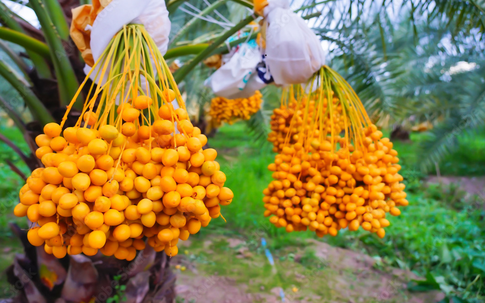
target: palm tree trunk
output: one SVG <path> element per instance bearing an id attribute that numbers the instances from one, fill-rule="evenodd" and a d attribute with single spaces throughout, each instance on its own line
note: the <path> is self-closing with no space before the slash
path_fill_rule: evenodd
<path id="1" fill-rule="evenodd" d="M 103 303 L 115 298 L 120 299 L 113 302 L 159 302 L 170 303 L 175 302 L 175 283 L 176 277 L 170 268 L 170 258 L 163 252 L 157 253 L 149 246 L 144 250 L 131 262 L 118 260 L 113 257 L 106 257 L 99 254 L 92 257 L 81 255 L 69 256 L 59 260 L 45 252 L 43 247 L 33 247 L 27 240 L 26 232 L 15 225 L 11 225 L 12 230 L 20 239 L 24 247 L 24 254 L 15 256 L 14 264 L 7 269 L 8 280 L 17 292 L 17 296 L 12 299 L 0 301 L 0 303 L 12 302 L 19 303 L 62 303 L 95 302 Z"/>

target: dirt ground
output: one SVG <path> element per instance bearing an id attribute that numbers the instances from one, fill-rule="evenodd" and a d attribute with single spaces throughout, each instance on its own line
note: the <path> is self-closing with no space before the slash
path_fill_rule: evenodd
<path id="1" fill-rule="evenodd" d="M 477 195 L 483 199 L 485 199 L 485 177 L 462 177 L 444 176 L 440 177 L 434 176 L 429 176 L 427 180 L 428 183 L 442 184 L 448 186 L 452 184 L 459 185 L 460 189 L 461 189 L 469 195 Z"/>
<path id="2" fill-rule="evenodd" d="M 325 243 L 309 239 L 305 248 L 289 248 L 284 252 L 294 256 L 293 260 L 281 260 L 275 256 L 275 267 L 270 266 L 268 260 L 264 255 L 249 252 L 247 243 L 241 240 L 221 238 L 198 245 L 190 242 L 182 249 L 186 253 L 177 256 L 173 263 L 174 268 L 177 272 L 177 286 L 178 302 L 191 303 L 231 303 L 264 302 L 273 303 L 280 302 L 326 302 L 330 303 L 345 302 L 349 303 L 366 302 L 395 302 L 428 303 L 440 301 L 445 296 L 438 292 L 412 293 L 406 290 L 407 281 L 417 278 L 413 273 L 396 268 L 380 267 L 378 261 L 367 255 L 349 250 L 333 247 Z M 305 254 L 305 250 L 314 252 L 310 265 L 297 260 Z M 217 243 L 227 243 L 224 256 L 219 260 L 220 252 L 213 245 Z M 209 254 L 209 259 L 194 260 L 194 254 L 205 253 Z M 282 292 L 286 300 L 282 301 Z M 265 270 L 269 266 L 271 270 Z"/>

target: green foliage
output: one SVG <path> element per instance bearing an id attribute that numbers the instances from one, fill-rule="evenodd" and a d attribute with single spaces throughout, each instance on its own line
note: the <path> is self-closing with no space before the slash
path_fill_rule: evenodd
<path id="1" fill-rule="evenodd" d="M 368 112 L 380 126 L 389 127 L 395 123 L 418 124 L 428 120 L 436 126 L 422 144 L 421 148 L 420 169 L 433 171 L 436 162 L 440 162 L 451 153 L 459 150 L 456 143 L 461 136 L 484 125 L 485 117 L 485 96 L 483 84 L 484 66 L 484 43 L 483 45 L 485 7 L 483 1 L 475 1 L 469 5 L 462 1 L 383 1 L 351 1 L 347 3 L 331 1 L 316 5 L 315 1 L 309 0 L 304 3 L 308 6 L 302 14 L 312 13 L 318 10 L 325 12 L 315 22 L 314 28 L 323 40 L 327 40 L 330 48 L 330 64 L 345 76 L 354 88 L 364 103 Z M 341 11 L 348 12 L 342 16 Z"/>
<path id="2" fill-rule="evenodd" d="M 324 240 L 334 245 L 364 251 L 377 259 L 379 269 L 389 265 L 413 270 L 425 279 L 410 282 L 409 287 L 413 290 L 440 289 L 456 302 L 464 301 L 479 302 L 484 301 L 485 245 L 484 211 L 455 187 L 423 186 L 423 173 L 418 167 L 422 163 L 433 172 L 434 163 L 439 163 L 441 175 L 485 175 L 483 124 L 485 120 L 483 81 L 485 62 L 483 54 L 484 12 L 483 1 L 440 1 L 424 0 L 386 1 L 327 1 L 305 0 L 298 11 L 304 18 L 312 17 L 312 24 L 321 38 L 330 44 L 330 57 L 332 66 L 342 72 L 356 89 L 369 111 L 383 126 L 413 118 L 413 122 L 430 121 L 442 123 L 427 135 L 413 135 L 411 140 L 422 144 L 396 142 L 409 195 L 410 206 L 403 210 L 402 216 L 391 219 L 391 226 L 382 240 L 363 231 L 352 233 L 343 231 L 335 238 L 326 237 Z M 268 238 L 270 249 L 279 250 L 290 245 L 302 245 L 302 239 L 315 237 L 312 233 L 287 233 L 282 229 L 277 229 L 263 217 L 262 191 L 272 178 L 266 167 L 274 158 L 270 145 L 254 138 L 264 138 L 267 132 L 268 110 L 277 106 L 279 99 L 273 95 L 261 111 L 248 122 L 221 128 L 214 140 L 209 140 L 209 144 L 219 150 L 221 167 L 227 176 L 226 186 L 232 188 L 236 198 L 231 205 L 221 210 L 228 223 L 221 218 L 214 220 L 205 232 L 243 233 L 251 239 L 252 247 L 258 247 L 261 237 Z M 30 0 L 41 19 L 58 79 L 61 84 L 61 99 L 65 105 L 78 86 L 64 49 L 53 25 L 60 26 L 61 16 L 48 13 L 38 0 Z M 0 205 L 0 234 L 8 236 L 7 222 L 14 219 L 10 214 L 17 200 L 18 191 L 23 182 L 3 163 L 8 160 L 28 171 L 13 152 L 4 144 L 0 144 L 0 194 L 3 198 Z M 169 2 L 174 34 L 189 22 L 198 25 L 197 30 L 185 32 L 180 45 L 226 40 L 221 38 L 221 33 L 234 32 L 235 28 L 222 29 L 217 25 L 199 21 L 174 9 L 184 1 L 174 0 Z M 210 72 L 203 66 L 191 74 L 185 84 L 190 106 L 202 105 L 211 98 L 200 93 L 203 82 Z M 226 3 L 217 9 L 235 25 L 242 19 L 245 12 L 238 4 Z M 1 128 L 0 132 L 28 151 L 20 133 Z M 450 73 L 460 61 L 477 63 L 477 68 L 467 72 Z M 315 252 L 307 249 L 300 260 L 306 267 L 315 267 Z M 125 286 L 116 285 L 114 295 L 108 302 L 123 302 Z M 179 79 L 200 63 L 195 60 L 179 71 Z M 210 48 L 195 58 L 200 59 L 211 54 Z M 193 1 L 196 7 L 204 8 L 203 1 Z M 393 10 L 400 7 L 402 12 L 397 19 Z M 224 243 L 214 243 L 217 249 L 222 250 Z M 275 92 L 268 88 L 265 98 Z M 238 26 L 243 26 L 251 20 L 247 19 Z M 42 71 L 40 63 L 33 63 Z"/>
<path id="3" fill-rule="evenodd" d="M 301 257 L 299 261 L 302 265 L 310 269 L 322 269 L 325 265 L 325 263 L 319 258 L 315 255 L 315 250 L 311 249 L 306 249 Z"/>
<path id="4" fill-rule="evenodd" d="M 448 176 L 485 176 L 485 159 L 483 156 L 483 151 L 485 147 L 485 128 L 480 128 L 473 131 L 467 132 L 457 138 L 454 144 L 454 148 L 447 153 L 439 162 L 439 170 L 441 175 Z M 399 151 L 400 164 L 405 169 L 404 173 L 407 177 L 411 177 L 415 181 L 414 176 L 418 178 L 424 175 L 426 171 L 421 170 L 420 164 L 427 152 L 423 149 L 423 145 L 428 138 L 429 133 L 412 133 L 410 142 L 397 141 L 393 142 L 395 149 Z M 437 173 L 435 164 L 427 172 L 432 175 L 436 175 Z"/>
<path id="5" fill-rule="evenodd" d="M 391 265 L 411 270 L 424 277 L 429 273 L 439 284 L 439 288 L 451 297 L 455 296 L 473 302 L 481 302 L 485 297 L 483 276 L 485 268 L 485 228 L 482 223 L 485 214 L 484 210 L 468 203 L 458 191 L 445 191 L 441 188 L 434 186 L 427 189 L 424 185 L 422 171 L 414 169 L 419 156 L 416 144 L 396 142 L 395 147 L 405 163 L 402 171 L 408 190 L 409 207 L 402 208 L 402 216 L 390 218 L 391 226 L 386 229 L 387 236 L 383 239 L 363 231 L 355 232 L 341 231 L 337 237 L 324 237 L 325 241 L 332 245 L 364 251 L 382 261 L 381 268 Z M 222 209 L 222 213 L 228 222 L 224 223 L 222 219 L 212 220 L 209 230 L 231 234 L 241 233 L 256 241 L 263 237 L 268 238 L 271 249 L 278 250 L 291 245 L 302 245 L 302 239 L 315 238 L 311 233 L 287 233 L 282 229 L 276 229 L 263 215 L 262 191 L 271 180 L 271 176 L 265 167 L 274 159 L 268 144 L 261 146 L 256 143 L 246 131 L 242 122 L 232 126 L 222 127 L 217 135 L 208 142 L 218 150 L 222 170 L 228 175 L 226 185 L 233 190 L 236 198 L 232 204 Z M 311 251 L 302 259 L 312 263 Z M 419 142 L 423 135 L 417 134 L 412 136 Z M 457 164 L 464 158 L 455 158 L 453 163 Z"/>
<path id="6" fill-rule="evenodd" d="M 483 151 L 485 147 L 485 128 L 481 127 L 473 129 L 467 129 L 462 131 L 458 134 L 444 133 L 443 127 L 438 130 L 434 130 L 431 134 L 431 140 L 422 142 L 420 150 L 427 150 L 433 145 L 437 143 L 440 138 L 444 138 L 443 144 L 440 144 L 436 152 L 440 165 L 441 174 L 459 176 L 465 175 L 472 176 L 481 176 L 485 175 L 485 159 L 483 156 Z M 436 169 L 432 167 L 429 173 L 436 173 Z"/>
<path id="7" fill-rule="evenodd" d="M 119 303 L 123 302 L 127 299 L 125 295 L 126 285 L 120 285 L 122 276 L 118 275 L 113 277 L 115 285 L 114 290 L 114 295 L 106 300 L 107 303 Z"/>
<path id="8" fill-rule="evenodd" d="M 424 276 L 429 271 L 439 283 L 441 289 L 449 295 L 456 295 L 474 302 L 479 302 L 485 297 L 482 289 L 485 282 L 482 277 L 484 273 L 482 266 L 485 259 L 483 248 L 485 244 L 485 229 L 481 223 L 485 214 L 484 210 L 464 211 L 457 211 L 446 206 L 448 196 L 442 195 L 440 200 L 433 200 L 425 198 L 422 194 L 409 196 L 410 205 L 404 209 L 401 216 L 391 219 L 391 226 L 387 230 L 387 236 L 382 240 L 363 232 L 359 232 L 355 234 L 343 233 L 335 241 L 340 241 L 343 246 L 355 249 L 362 248 L 370 254 L 382 256 L 387 264 L 412 270 Z M 334 243 L 333 239 L 329 239 L 330 243 Z"/>
<path id="9" fill-rule="evenodd" d="M 26 174 L 29 172 L 29 169 L 17 154 L 9 147 L 4 143 L 0 141 L 0 178 L 3 182 L 0 182 L 0 195 L 2 198 L 0 201 L 0 239 L 12 236 L 12 234 L 8 225 L 9 222 L 15 222 L 22 226 L 26 226 L 26 220 L 13 217 L 13 209 L 18 202 L 18 192 L 25 182 L 14 172 L 10 168 L 6 163 L 8 160 L 18 167 Z M 23 139 L 22 135 L 18 129 L 9 127 L 0 124 L 0 132 L 12 141 L 24 151 L 28 151 L 29 150 L 27 145 Z"/>

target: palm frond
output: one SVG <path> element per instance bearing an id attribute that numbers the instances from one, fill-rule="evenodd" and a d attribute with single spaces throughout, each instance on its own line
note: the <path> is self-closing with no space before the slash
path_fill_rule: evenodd
<path id="1" fill-rule="evenodd" d="M 266 139 L 270 131 L 269 124 L 270 126 L 270 121 L 271 111 L 261 109 L 256 114 L 252 115 L 250 119 L 245 122 L 254 140 L 262 145 L 267 143 Z"/>
<path id="2" fill-rule="evenodd" d="M 467 104 L 464 108 L 462 112 L 456 111 L 452 112 L 452 116 L 445 120 L 432 130 L 428 139 L 422 142 L 421 147 L 423 157 L 421 159 L 421 166 L 423 170 L 427 170 L 433 165 L 440 162 L 445 156 L 457 148 L 458 148 L 457 140 L 459 136 L 466 132 L 479 127 L 485 125 L 485 87 L 482 86 L 481 90 L 475 92 L 475 98 L 471 99 L 467 98 L 464 100 Z"/>

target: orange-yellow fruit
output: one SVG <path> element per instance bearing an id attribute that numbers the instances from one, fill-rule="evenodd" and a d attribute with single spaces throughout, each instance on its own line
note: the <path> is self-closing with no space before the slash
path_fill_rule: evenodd
<path id="1" fill-rule="evenodd" d="M 105 196 L 110 198 L 114 196 L 118 191 L 120 188 L 118 181 L 114 180 L 110 181 L 112 182 L 109 181 L 104 184 L 102 188 L 102 192 Z"/>
<path id="2" fill-rule="evenodd" d="M 135 150 L 135 156 L 137 161 L 144 164 L 148 163 L 151 159 L 151 154 L 149 150 L 143 147 L 140 147 Z"/>
<path id="3" fill-rule="evenodd" d="M 161 106 L 158 113 L 160 118 L 167 120 L 174 120 L 172 116 L 174 113 L 173 107 L 174 106 L 165 104 Z"/>
<path id="4" fill-rule="evenodd" d="M 69 193 L 71 194 L 66 194 L 61 197 L 59 201 L 59 206 L 63 209 L 67 210 L 71 209 L 75 207 L 79 201 L 76 195 Z"/>
<path id="5" fill-rule="evenodd" d="M 117 226 L 113 231 L 113 236 L 118 242 L 122 242 L 130 238 L 131 232 L 131 230 L 129 226 L 125 224 L 124 224 Z"/>
<path id="6" fill-rule="evenodd" d="M 171 247 L 167 247 L 165 248 L 165 252 L 168 256 L 173 257 L 177 255 L 178 253 L 178 248 L 177 246 L 173 246 Z"/>
<path id="7" fill-rule="evenodd" d="M 153 125 L 154 131 L 160 135 L 169 135 L 173 133 L 174 131 L 174 126 L 172 122 L 168 120 L 157 120 Z"/>
<path id="8" fill-rule="evenodd" d="M 133 242 L 133 247 L 138 250 L 144 250 L 146 246 L 145 242 L 143 240 L 139 239 L 135 239 Z"/>
<path id="9" fill-rule="evenodd" d="M 118 249 L 119 247 L 119 243 L 120 242 L 107 240 L 105 246 L 99 250 L 106 256 L 113 256 Z"/>
<path id="10" fill-rule="evenodd" d="M 147 191 L 146 196 L 147 198 L 153 201 L 160 200 L 163 196 L 164 193 L 163 192 L 160 186 L 153 186 Z"/>
<path id="11" fill-rule="evenodd" d="M 217 151 L 215 149 L 209 148 L 204 150 L 203 149 L 203 154 L 205 158 L 206 161 L 214 161 L 216 159 L 217 155 Z"/>
<path id="12" fill-rule="evenodd" d="M 169 208 L 174 208 L 178 206 L 180 204 L 181 196 L 177 191 L 173 191 L 166 193 L 163 197 L 163 203 L 164 207 Z"/>
<path id="13" fill-rule="evenodd" d="M 30 205 L 35 204 L 39 202 L 39 197 L 41 197 L 37 194 L 36 194 L 30 190 L 29 190 L 20 197 L 20 202 L 25 205 Z"/>
<path id="14" fill-rule="evenodd" d="M 70 143 L 74 144 L 78 144 L 79 142 L 76 135 L 77 131 L 77 129 L 73 127 L 68 127 L 63 131 L 63 135 L 66 140 Z"/>
<path id="15" fill-rule="evenodd" d="M 212 184 L 213 183 L 217 185 L 222 186 L 223 186 L 226 181 L 226 176 L 223 172 L 219 171 L 216 171 L 211 177 Z"/>
<path id="16" fill-rule="evenodd" d="M 177 123 L 177 128 L 181 134 L 182 133 L 188 135 L 192 135 L 194 128 L 192 123 L 188 120 L 184 120 Z"/>
<path id="17" fill-rule="evenodd" d="M 164 89 L 162 93 L 163 99 L 167 102 L 171 102 L 176 99 L 176 95 L 174 91 L 171 89 Z"/>
<path id="18" fill-rule="evenodd" d="M 129 225 L 131 231 L 130 234 L 130 238 L 137 238 L 142 235 L 143 231 L 143 225 L 136 223 L 134 223 Z"/>
<path id="19" fill-rule="evenodd" d="M 126 142 L 127 141 L 125 136 L 122 134 L 118 134 L 118 136 L 113 140 L 112 145 L 114 147 L 122 147 Z"/>
<path id="20" fill-rule="evenodd" d="M 42 246 L 44 243 L 45 239 L 41 238 L 38 233 L 39 231 L 39 227 L 34 227 L 29 230 L 27 234 L 28 241 L 34 246 Z"/>
<path id="21" fill-rule="evenodd" d="M 43 198 L 46 200 L 50 200 L 52 199 L 52 195 L 54 192 L 58 187 L 58 186 L 50 184 L 48 184 L 42 189 L 41 194 L 42 198 Z"/>
<path id="22" fill-rule="evenodd" d="M 23 217 L 27 215 L 27 213 L 29 206 L 21 203 L 20 203 L 16 205 L 14 209 L 14 215 L 18 217 Z M 55 212 L 55 209 L 54 210 Z"/>
<path id="23" fill-rule="evenodd" d="M 88 128 L 78 128 L 76 134 L 77 139 L 80 143 L 84 145 L 88 145 L 92 140 L 96 139 L 96 132 Z"/>
<path id="24" fill-rule="evenodd" d="M 59 172 L 57 168 L 55 167 L 48 167 L 44 169 L 42 173 L 42 180 L 47 183 L 57 185 L 62 183 L 63 177 Z"/>
<path id="25" fill-rule="evenodd" d="M 118 137 L 119 133 L 115 126 L 110 125 L 105 125 L 99 128 L 99 133 L 101 137 L 102 138 L 108 141 L 110 141 L 114 140 Z"/>
<path id="26" fill-rule="evenodd" d="M 59 172 L 63 177 L 68 178 L 73 178 L 79 171 L 77 166 L 76 163 L 75 163 L 71 161 L 66 161 L 59 164 L 58 169 Z"/>
<path id="27" fill-rule="evenodd" d="M 141 110 L 146 109 L 150 106 L 151 106 L 152 102 L 153 102 L 151 98 L 147 96 L 138 96 L 134 99 L 133 104 L 133 106 L 136 108 Z"/>
<path id="28" fill-rule="evenodd" d="M 89 111 L 84 114 L 84 121 L 89 125 L 95 125 L 98 119 L 98 117 L 96 113 L 91 111 Z"/>
<path id="29" fill-rule="evenodd" d="M 107 181 L 107 173 L 104 171 L 100 169 L 93 169 L 89 174 L 92 184 L 99 186 L 100 186 L 104 185 Z"/>
<path id="30" fill-rule="evenodd" d="M 38 231 L 38 236 L 43 239 L 45 240 L 50 239 L 58 235 L 59 235 L 60 229 L 59 225 L 58 224 L 53 222 L 49 222 L 42 226 Z"/>
<path id="31" fill-rule="evenodd" d="M 398 216 L 402 213 L 401 212 L 397 207 L 392 207 L 390 210 L 390 214 L 394 216 Z"/>
<path id="32" fill-rule="evenodd" d="M 190 151 L 194 153 L 199 151 L 202 147 L 202 145 L 199 139 L 195 137 L 191 137 L 193 138 L 189 138 L 187 142 L 187 147 Z"/>
<path id="33" fill-rule="evenodd" d="M 77 165 L 80 171 L 85 172 L 83 173 L 88 173 L 95 168 L 95 163 L 96 165 L 94 158 L 90 155 L 82 155 L 77 161 Z"/>
<path id="34" fill-rule="evenodd" d="M 128 178 L 124 178 L 122 182 L 119 185 L 119 189 L 125 192 L 127 192 L 131 191 L 134 187 L 134 183 L 133 179 L 126 177 Z"/>
<path id="35" fill-rule="evenodd" d="M 122 134 L 127 137 L 129 137 L 133 136 L 136 132 L 136 127 L 134 123 L 130 122 L 127 122 L 122 125 Z"/>
<path id="36" fill-rule="evenodd" d="M 189 172 L 188 174 L 187 170 L 178 168 L 174 171 L 173 178 L 178 184 L 182 184 L 187 182 L 189 179 Z"/>
<path id="37" fill-rule="evenodd" d="M 109 180 L 116 180 L 117 182 L 121 182 L 125 177 L 124 171 L 120 168 L 111 168 L 111 169 L 107 171 L 108 179 Z"/>
<path id="38" fill-rule="evenodd" d="M 147 192 L 150 189 L 151 185 L 150 181 L 147 179 L 143 177 L 137 177 L 136 179 L 135 177 L 134 184 L 135 188 L 138 192 L 143 193 Z"/>
<path id="39" fill-rule="evenodd" d="M 194 187 L 194 198 L 199 200 L 203 200 L 205 198 L 206 192 L 205 188 L 202 186 L 199 185 Z"/>
<path id="40" fill-rule="evenodd" d="M 178 162 L 179 158 L 178 152 L 172 149 L 167 149 L 164 153 L 162 157 L 162 163 L 166 166 L 173 166 Z"/>
<path id="41" fill-rule="evenodd" d="M 221 201 L 225 201 L 232 200 L 234 196 L 232 190 L 226 187 L 222 187 L 218 196 L 218 197 Z"/>
<path id="42" fill-rule="evenodd" d="M 186 110 L 182 108 L 179 108 L 175 110 L 175 114 L 176 114 L 179 121 L 185 120 L 188 119 L 188 114 Z"/>
<path id="43" fill-rule="evenodd" d="M 163 176 L 160 182 L 160 186 L 164 193 L 170 192 L 176 190 L 177 186 L 177 185 L 174 179 L 170 176 Z"/>
<path id="44" fill-rule="evenodd" d="M 104 223 L 108 225 L 109 226 L 116 226 L 122 223 L 125 219 L 124 214 L 121 212 L 114 209 L 109 209 L 104 215 Z"/>
<path id="45" fill-rule="evenodd" d="M 158 239 L 162 242 L 169 242 L 173 240 L 174 236 L 173 232 L 169 229 L 162 229 L 158 234 Z"/>
<path id="46" fill-rule="evenodd" d="M 27 180 L 27 184 L 30 190 L 37 194 L 41 194 L 42 190 L 47 184 L 40 178 L 35 178 L 31 176 Z"/>
<path id="47" fill-rule="evenodd" d="M 218 196 L 220 192 L 220 187 L 214 184 L 209 184 L 206 189 L 206 194 L 207 198 L 213 198 Z"/>
<path id="48" fill-rule="evenodd" d="M 142 173 L 143 177 L 150 180 L 154 178 L 158 175 L 157 167 L 152 163 L 147 163 L 144 167 L 142 171 Z"/>
<path id="49" fill-rule="evenodd" d="M 89 214 L 91 210 L 90 210 L 89 206 L 85 203 L 81 202 L 72 209 L 71 213 L 73 218 L 79 221 L 84 222 L 85 217 Z"/>
<path id="50" fill-rule="evenodd" d="M 193 195 L 193 188 L 188 184 L 178 184 L 176 190 L 179 193 L 182 198 L 187 197 L 189 197 Z"/>
<path id="51" fill-rule="evenodd" d="M 199 232 L 201 228 L 201 223 L 199 220 L 195 219 L 192 219 L 187 222 L 187 230 L 188 230 L 190 234 L 195 234 Z"/>
<path id="52" fill-rule="evenodd" d="M 66 147 L 67 143 L 67 141 L 62 137 L 56 137 L 51 140 L 50 145 L 51 149 L 55 151 L 61 151 Z"/>
<path id="53" fill-rule="evenodd" d="M 142 199 L 137 205 L 137 212 L 143 215 L 147 214 L 153 210 L 153 203 L 151 200 L 147 199 Z"/>
<path id="54" fill-rule="evenodd" d="M 98 249 L 92 248 L 93 247 L 84 246 L 82 247 L 82 251 L 85 255 L 89 256 L 93 256 L 97 254 L 98 253 Z"/>
<path id="55" fill-rule="evenodd" d="M 153 201 L 153 212 L 156 214 L 162 211 L 163 209 L 163 205 L 162 201 L 158 200 L 159 201 Z"/>
<path id="56" fill-rule="evenodd" d="M 84 224 L 85 224 L 90 228 L 93 230 L 94 230 L 102 226 L 104 222 L 104 218 L 103 213 L 96 211 L 92 211 L 94 212 L 90 212 L 84 219 Z M 108 225 L 111 225 L 107 223 L 105 223 Z"/>
<path id="57" fill-rule="evenodd" d="M 214 162 L 215 161 L 206 161 L 202 166 L 202 173 L 206 176 L 212 176 L 216 171 L 216 166 Z"/>
<path id="58" fill-rule="evenodd" d="M 55 123 L 49 123 L 45 125 L 43 131 L 44 129 L 44 134 L 52 138 L 60 136 L 62 129 L 59 124 Z"/>
<path id="59" fill-rule="evenodd" d="M 49 147 L 51 139 L 50 137 L 44 134 L 40 134 L 42 135 L 38 135 L 35 139 L 35 143 L 36 141 L 37 146 L 42 147 Z"/>
<path id="60" fill-rule="evenodd" d="M 105 245 L 106 241 L 106 234 L 102 231 L 97 230 L 92 232 L 89 235 L 89 245 L 93 248 L 99 249 L 103 247 Z"/>
<path id="61" fill-rule="evenodd" d="M 61 259 L 65 257 L 67 253 L 67 247 L 65 246 L 53 246 L 52 248 L 52 252 L 53 254 L 56 258 Z"/>
<path id="62" fill-rule="evenodd" d="M 72 179 L 72 184 L 75 189 L 80 191 L 84 191 L 88 189 L 91 184 L 91 180 L 87 174 L 83 173 L 77 173 Z"/>
<path id="63" fill-rule="evenodd" d="M 170 218 L 170 223 L 173 227 L 180 228 L 186 225 L 186 219 L 184 215 L 180 213 L 178 213 L 173 215 Z"/>
<path id="64" fill-rule="evenodd" d="M 99 197 L 95 200 L 95 204 L 93 210 L 100 212 L 105 212 L 109 210 L 111 206 L 111 201 L 108 197 L 102 196 L 100 197 Z"/>
<path id="65" fill-rule="evenodd" d="M 90 154 L 95 155 L 101 155 L 106 153 L 108 149 L 108 144 L 102 139 L 94 139 L 93 141 L 89 142 L 88 147 Z"/>
<path id="66" fill-rule="evenodd" d="M 132 122 L 139 118 L 140 112 L 140 111 L 134 108 L 124 108 L 122 112 L 122 119 L 127 122 Z"/>
<path id="67" fill-rule="evenodd" d="M 82 253 L 82 247 L 78 246 L 73 246 L 69 245 L 67 249 L 67 253 L 70 255 L 77 255 Z"/>
<path id="68" fill-rule="evenodd" d="M 115 257 L 116 258 L 120 260 L 126 260 L 129 255 L 129 253 L 128 249 L 120 246 L 117 250 L 114 255 Z"/>
<path id="69" fill-rule="evenodd" d="M 148 227 L 152 227 L 155 225 L 156 221 L 156 214 L 152 211 L 148 213 L 141 216 L 141 221 L 144 226 Z"/>
<path id="70" fill-rule="evenodd" d="M 126 200 L 126 196 L 121 196 L 123 195 L 116 194 L 110 198 L 111 205 L 111 209 L 122 211 L 126 209 L 129 205 L 128 206 L 129 201 Z"/>
<path id="71" fill-rule="evenodd" d="M 203 147 L 204 146 L 207 144 L 207 140 L 208 141 L 206 136 L 202 134 L 200 134 L 196 136 L 200 141 Z"/>
<path id="72" fill-rule="evenodd" d="M 38 148 L 35 153 L 37 158 L 40 159 L 41 159 L 46 155 L 50 154 L 54 151 L 48 146 L 42 146 Z"/>

